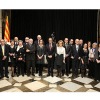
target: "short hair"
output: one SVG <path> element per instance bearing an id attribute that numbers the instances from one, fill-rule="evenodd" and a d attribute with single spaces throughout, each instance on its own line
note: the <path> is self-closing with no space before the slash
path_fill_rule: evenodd
<path id="1" fill-rule="evenodd" d="M 10 40 L 10 42 L 14 42 L 14 40 Z"/>
<path id="2" fill-rule="evenodd" d="M 20 42 L 24 43 L 23 42 L 22 40 L 19 40 L 18 43 Z"/>

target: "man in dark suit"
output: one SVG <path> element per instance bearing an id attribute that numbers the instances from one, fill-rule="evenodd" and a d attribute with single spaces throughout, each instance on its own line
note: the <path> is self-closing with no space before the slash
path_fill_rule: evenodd
<path id="1" fill-rule="evenodd" d="M 64 42 L 64 46 L 66 51 L 65 63 L 66 61 L 66 75 L 69 76 L 69 69 L 70 63 L 71 51 L 70 45 L 68 43 L 68 38 L 65 38 Z"/>
<path id="2" fill-rule="evenodd" d="M 26 46 L 29 42 L 29 37 L 25 37 L 25 42 L 23 43 L 23 47 L 26 49 Z M 26 65 L 26 61 L 24 64 L 24 72 L 26 75 L 27 66 Z M 26 57 L 25 58 L 26 60 Z M 25 50 L 25 51 L 26 51 L 26 50 Z"/>
<path id="3" fill-rule="evenodd" d="M 19 41 L 18 37 L 14 37 L 14 46 L 16 50 L 18 46 L 18 41 Z M 16 70 L 17 66 L 17 61 L 15 64 L 14 73 L 17 74 Z"/>
<path id="4" fill-rule="evenodd" d="M 73 63 L 72 68 L 72 77 L 75 78 L 73 77 L 78 77 L 78 72 L 79 62 L 81 58 L 81 47 L 79 45 L 79 39 L 76 39 L 75 41 L 75 45 L 73 45 L 72 50 L 72 57 L 71 58 L 73 59 L 72 62 Z"/>
<path id="5" fill-rule="evenodd" d="M 40 40 L 42 39 L 41 35 L 37 35 L 37 40 L 34 41 L 35 47 L 37 50 L 37 45 L 38 45 Z M 37 63 L 35 61 L 36 72 L 37 74 L 39 70 L 37 69 L 39 69 Z M 38 54 L 36 52 L 35 50 L 35 54 Z M 35 55 L 36 57 L 38 56 L 36 55 Z"/>
<path id="6" fill-rule="evenodd" d="M 0 45 L 0 73 L 1 73 L 1 78 L 3 78 L 4 77 L 4 74 L 5 74 L 5 76 L 6 78 L 10 78 L 8 77 L 8 58 L 9 58 L 9 46 L 5 44 L 5 41 L 3 39 L 1 40 L 1 45 Z M 3 73 L 3 67 L 5 67 L 5 69 Z M 5 73 L 4 73 L 5 72 Z"/>
<path id="7" fill-rule="evenodd" d="M 29 42 L 26 46 L 26 58 L 27 72 L 27 76 L 30 76 L 30 69 L 32 66 L 32 75 L 35 76 L 34 74 L 35 72 L 35 45 L 33 43 L 33 39 L 29 39 Z"/>
<path id="8" fill-rule="evenodd" d="M 53 78 L 53 70 L 54 64 L 55 52 L 55 48 L 56 46 L 53 42 L 52 38 L 49 38 L 48 41 L 50 43 L 46 44 L 46 56 L 48 63 L 48 75 L 46 76 L 50 76 L 50 74 Z"/>
<path id="9" fill-rule="evenodd" d="M 17 49 L 18 43 L 19 39 L 18 41 L 18 37 L 14 37 L 14 43 L 15 49 Z"/>
<path id="10" fill-rule="evenodd" d="M 37 35 L 37 40 L 34 41 L 35 46 L 37 46 L 38 45 L 40 40 L 42 39 L 41 35 Z"/>
<path id="11" fill-rule="evenodd" d="M 24 48 L 26 48 L 26 44 L 27 45 L 29 41 L 29 37 L 25 37 L 25 42 L 23 44 Z"/>
<path id="12" fill-rule="evenodd" d="M 70 39 L 70 41 L 69 41 L 69 46 L 70 46 L 71 54 L 72 55 L 72 48 L 74 44 L 74 40 L 73 39 Z M 72 69 L 72 58 L 70 57 L 70 68 L 69 69 L 71 70 Z M 70 71 L 71 72 L 71 71 Z"/>
<path id="13" fill-rule="evenodd" d="M 80 38 L 79 43 L 81 50 L 83 50 L 83 40 L 81 39 Z M 81 69 L 82 63 L 80 59 L 79 64 L 80 73 L 81 73 Z"/>

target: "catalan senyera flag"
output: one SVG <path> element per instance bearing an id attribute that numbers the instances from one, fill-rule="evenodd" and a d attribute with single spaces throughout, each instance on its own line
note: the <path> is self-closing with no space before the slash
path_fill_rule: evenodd
<path id="1" fill-rule="evenodd" d="M 4 40 L 7 40 L 5 41 L 10 42 L 10 32 L 9 25 L 8 16 L 6 16 L 5 28 L 4 35 Z"/>

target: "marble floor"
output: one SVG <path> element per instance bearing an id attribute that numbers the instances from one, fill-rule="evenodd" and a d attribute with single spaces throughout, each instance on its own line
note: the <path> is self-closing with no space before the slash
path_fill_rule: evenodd
<path id="1" fill-rule="evenodd" d="M 50 77 L 45 76 L 47 75 L 47 69 L 45 68 L 43 72 L 44 72 L 42 77 L 39 77 L 38 74 L 35 74 L 35 78 L 34 76 L 27 77 L 26 74 L 23 78 L 23 76 L 16 77 L 18 76 L 16 76 L 12 78 L 10 72 L 11 74 L 10 67 L 9 70 L 9 79 L 5 78 L 0 80 L 0 92 L 99 92 L 100 90 L 100 82 L 97 82 L 92 79 L 85 77 L 86 78 L 81 78 L 79 74 L 79 77 L 74 79 L 71 78 L 71 73 L 68 78 L 65 74 L 62 78 L 56 77 L 56 74 L 53 76 L 55 77 L 48 76 Z M 55 69 L 54 72 L 55 74 L 56 72 L 56 71 Z"/>

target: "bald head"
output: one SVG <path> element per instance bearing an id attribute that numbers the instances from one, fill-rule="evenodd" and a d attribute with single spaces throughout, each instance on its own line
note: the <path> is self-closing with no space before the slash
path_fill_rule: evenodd
<path id="1" fill-rule="evenodd" d="M 33 39 L 31 37 L 29 40 L 29 44 L 33 44 Z"/>
<path id="2" fill-rule="evenodd" d="M 14 41 L 17 42 L 18 42 L 18 37 L 14 37 Z"/>
<path id="3" fill-rule="evenodd" d="M 41 35 L 37 35 L 37 39 L 40 40 L 41 40 Z"/>
<path id="4" fill-rule="evenodd" d="M 67 45 L 68 43 L 68 38 L 65 38 L 64 41 Z"/>
<path id="5" fill-rule="evenodd" d="M 5 45 L 5 40 L 3 39 L 1 39 L 1 45 Z"/>
<path id="6" fill-rule="evenodd" d="M 79 39 L 76 39 L 75 42 L 78 46 L 79 44 Z"/>

